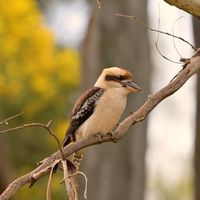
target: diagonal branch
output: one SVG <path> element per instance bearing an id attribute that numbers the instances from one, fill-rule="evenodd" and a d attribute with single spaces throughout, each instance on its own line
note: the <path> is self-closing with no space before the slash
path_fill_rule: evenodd
<path id="1" fill-rule="evenodd" d="M 117 128 L 112 134 L 108 134 L 102 137 L 94 136 L 84 139 L 68 145 L 64 147 L 63 152 L 66 159 L 69 156 L 73 153 L 81 149 L 85 148 L 89 146 L 98 144 L 106 142 L 112 142 L 112 141 L 116 142 L 120 140 L 131 126 L 145 119 L 148 114 L 162 101 L 166 98 L 174 93 L 183 86 L 190 77 L 197 73 L 200 68 L 200 49 L 198 49 L 195 54 L 189 61 L 189 62 L 185 64 L 183 68 L 168 85 L 163 88 L 149 97 L 147 101 L 135 112 L 128 117 L 123 120 Z M 31 172 L 17 179 L 10 184 L 8 186 L 4 192 L 0 196 L 0 200 L 6 200 L 11 198 L 17 191 L 21 187 L 26 184 L 31 183 L 35 181 L 46 174 L 50 172 L 51 167 L 56 160 L 62 159 L 61 151 L 57 151 L 51 155 L 39 166 Z"/>

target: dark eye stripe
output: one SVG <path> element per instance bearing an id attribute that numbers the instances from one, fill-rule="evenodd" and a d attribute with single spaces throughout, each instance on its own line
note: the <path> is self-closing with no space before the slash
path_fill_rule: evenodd
<path id="1" fill-rule="evenodd" d="M 121 76 L 123 75 L 119 76 L 119 80 L 125 80 L 129 77 L 125 76 Z"/>
<path id="2" fill-rule="evenodd" d="M 125 80 L 128 78 L 125 76 L 121 76 L 123 75 L 119 76 L 107 75 L 105 77 L 106 82 L 107 81 L 115 81 L 119 82 L 120 81 Z"/>

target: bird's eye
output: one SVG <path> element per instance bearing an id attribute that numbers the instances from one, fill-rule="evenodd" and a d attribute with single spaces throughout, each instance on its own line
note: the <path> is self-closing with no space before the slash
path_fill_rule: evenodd
<path id="1" fill-rule="evenodd" d="M 126 77 L 121 75 L 118 77 L 118 81 L 119 79 L 121 81 L 126 79 Z"/>

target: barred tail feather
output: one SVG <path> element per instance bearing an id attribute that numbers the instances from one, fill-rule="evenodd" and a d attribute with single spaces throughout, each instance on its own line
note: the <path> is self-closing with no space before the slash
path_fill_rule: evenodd
<path id="1" fill-rule="evenodd" d="M 75 165 L 77 170 L 79 170 L 80 165 L 83 158 L 83 151 L 79 151 L 74 153 L 72 161 L 74 165 Z"/>

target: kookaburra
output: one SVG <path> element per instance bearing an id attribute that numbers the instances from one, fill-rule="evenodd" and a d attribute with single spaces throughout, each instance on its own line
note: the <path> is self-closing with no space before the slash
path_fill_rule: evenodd
<path id="1" fill-rule="evenodd" d="M 106 134 L 112 131 L 113 128 L 115 127 L 125 108 L 127 100 L 127 95 L 130 93 L 136 93 L 142 90 L 137 84 L 133 82 L 133 75 L 127 70 L 122 68 L 116 67 L 111 67 L 109 68 L 105 68 L 97 80 L 93 88 L 88 90 L 79 97 L 72 111 L 70 123 L 65 135 L 64 146 L 65 146 L 71 142 L 94 135 L 99 134 Z M 76 153 L 72 162 L 78 167 L 82 158 L 82 152 L 76 152 Z"/>

